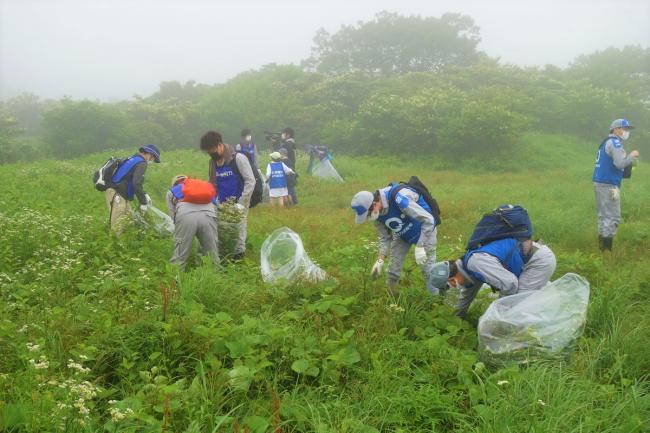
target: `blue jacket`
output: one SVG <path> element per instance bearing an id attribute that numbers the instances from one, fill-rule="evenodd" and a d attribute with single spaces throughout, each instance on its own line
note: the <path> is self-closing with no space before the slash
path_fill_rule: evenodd
<path id="1" fill-rule="evenodd" d="M 386 200 L 389 206 L 387 213 L 378 217 L 377 221 L 385 225 L 390 230 L 405 241 L 411 244 L 417 244 L 420 236 L 422 223 L 418 220 L 414 219 L 403 213 L 403 210 L 407 208 L 409 203 L 409 199 L 398 192 L 395 196 L 395 200 L 391 202 L 390 197 L 393 191 L 401 185 L 396 184 L 386 191 Z M 424 199 L 420 195 L 417 204 L 427 211 L 431 212 L 430 208 Z"/>
<path id="2" fill-rule="evenodd" d="M 624 170 L 617 168 L 614 164 L 613 158 L 607 154 L 605 149 L 608 141 L 611 140 L 612 144 L 615 149 L 622 148 L 622 141 L 617 137 L 608 136 L 599 147 L 592 179 L 595 182 L 604 183 L 618 186 L 620 187 L 624 172 Z"/>
<path id="3" fill-rule="evenodd" d="M 119 167 L 111 178 L 112 183 L 118 187 L 114 188 L 119 192 L 124 195 L 127 200 L 132 200 L 136 194 L 133 176 L 133 172 L 136 166 L 146 162 L 142 156 L 137 154 L 126 159 Z M 126 186 L 124 189 L 122 183 L 126 181 Z"/>
<path id="4" fill-rule="evenodd" d="M 281 162 L 270 162 L 271 174 L 269 180 L 269 188 L 273 189 L 280 188 L 287 188 L 287 180 L 286 175 L 284 169 L 284 164 Z"/>
<path id="5" fill-rule="evenodd" d="M 497 258 L 502 263 L 503 267 L 518 277 L 522 274 L 525 263 L 528 261 L 521 253 L 521 243 L 517 240 L 513 238 L 507 238 L 505 239 L 497 240 L 489 243 L 476 249 L 472 250 L 466 252 L 462 259 L 463 266 L 466 272 L 475 279 L 483 283 L 487 283 L 486 279 L 480 272 L 476 272 L 469 270 L 467 264 L 472 255 L 476 253 L 487 253 Z"/>

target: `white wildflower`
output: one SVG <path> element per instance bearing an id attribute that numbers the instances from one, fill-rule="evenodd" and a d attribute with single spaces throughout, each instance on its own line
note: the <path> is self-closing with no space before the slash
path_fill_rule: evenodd
<path id="1" fill-rule="evenodd" d="M 40 347 L 39 345 L 34 343 L 28 342 L 27 344 L 26 342 L 26 346 L 28 350 L 28 351 L 32 352 L 36 351 L 40 349 Z"/>
<path id="2" fill-rule="evenodd" d="M 497 383 L 498 386 L 501 386 L 509 384 L 509 381 L 505 380 L 499 380 Z"/>
<path id="3" fill-rule="evenodd" d="M 540 399 L 538 399 L 537 403 L 541 405 L 541 406 L 545 406 L 546 404 L 545 402 Z"/>
<path id="4" fill-rule="evenodd" d="M 45 369 L 49 368 L 49 363 L 46 356 L 42 355 L 41 357 L 40 355 L 38 362 L 33 359 L 30 359 L 29 362 L 35 369 Z"/>

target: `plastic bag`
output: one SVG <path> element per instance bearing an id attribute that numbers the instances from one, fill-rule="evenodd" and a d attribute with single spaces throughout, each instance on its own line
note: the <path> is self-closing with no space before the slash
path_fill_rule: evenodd
<path id="1" fill-rule="evenodd" d="M 261 248 L 261 267 L 262 277 L 265 282 L 272 283 L 276 283 L 283 280 L 287 282 L 300 278 L 313 282 L 323 281 L 326 277 L 326 273 L 311 260 L 305 251 L 303 244 L 298 234 L 285 226 L 274 231 L 264 242 Z"/>
<path id="2" fill-rule="evenodd" d="M 526 362 L 537 357 L 544 358 L 565 357 L 572 343 L 581 335 L 586 319 L 589 291 L 589 281 L 578 275 L 569 273 L 538 290 L 513 295 L 501 298 L 493 302 L 479 320 L 478 328 L 480 353 L 483 359 L 493 365 L 501 365 Z"/>
<path id="3" fill-rule="evenodd" d="M 162 234 L 173 234 L 175 229 L 174 223 L 170 216 L 160 210 L 152 205 L 147 205 L 147 213 L 150 217 L 151 222 L 145 220 L 145 223 L 148 227 L 152 227 L 157 233 Z"/>
<path id="4" fill-rule="evenodd" d="M 312 175 L 318 177 L 325 179 L 329 179 L 338 181 L 343 183 L 343 178 L 339 174 L 332 164 L 329 159 L 325 158 L 325 159 L 319 161 L 315 166 L 312 171 Z"/>

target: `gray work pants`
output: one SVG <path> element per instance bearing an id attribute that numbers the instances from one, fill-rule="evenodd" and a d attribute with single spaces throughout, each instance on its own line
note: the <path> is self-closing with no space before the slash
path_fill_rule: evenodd
<path id="1" fill-rule="evenodd" d="M 193 240 L 195 236 L 198 238 L 200 245 L 199 255 L 209 255 L 216 266 L 220 263 L 217 242 L 218 238 L 217 231 L 217 224 L 214 218 L 214 213 L 203 210 L 196 210 L 198 211 L 186 212 L 176 215 L 174 237 L 175 245 L 171 262 L 178 265 L 184 270 L 191 253 Z"/>
<path id="2" fill-rule="evenodd" d="M 395 235 L 391 243 L 390 254 L 390 261 L 387 276 L 387 283 L 389 287 L 396 287 L 399 281 L 404 261 L 412 245 Z M 436 262 L 436 245 L 434 244 L 432 248 L 426 250 L 427 258 L 420 268 L 425 279 L 427 282 L 432 267 Z"/>
<path id="3" fill-rule="evenodd" d="M 468 270 L 479 273 L 484 276 L 488 284 L 500 290 L 500 297 L 540 289 L 547 284 L 556 268 L 556 259 L 554 254 L 546 245 L 534 243 L 536 250 L 524 267 L 522 273 L 518 277 L 505 268 L 497 258 L 487 253 L 476 253 L 471 256 L 467 264 Z M 479 282 L 470 288 L 463 287 L 460 291 L 456 315 L 461 317 L 465 316 L 471 304 L 483 285 Z"/>
<path id="4" fill-rule="evenodd" d="M 594 183 L 597 209 L 598 215 L 598 232 L 600 236 L 608 238 L 614 237 L 621 219 L 620 195 L 620 191 L 618 187 L 614 185 L 602 183 Z"/>

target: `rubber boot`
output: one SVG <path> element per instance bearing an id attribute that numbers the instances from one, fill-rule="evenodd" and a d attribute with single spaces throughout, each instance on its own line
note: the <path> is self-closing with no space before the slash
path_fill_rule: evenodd
<path id="1" fill-rule="evenodd" d="M 613 238 L 611 237 L 603 237 L 602 240 L 602 246 L 601 250 L 604 251 L 612 251 L 613 242 Z"/>

